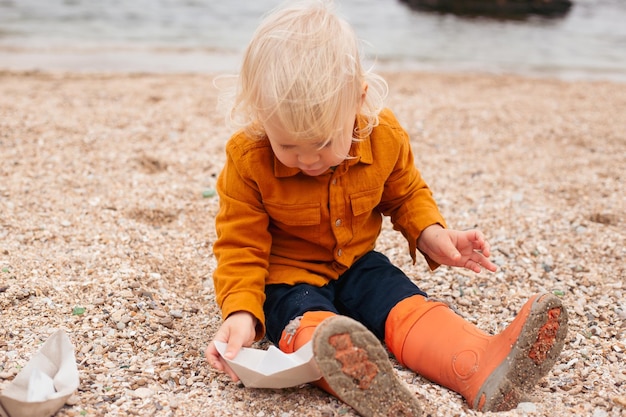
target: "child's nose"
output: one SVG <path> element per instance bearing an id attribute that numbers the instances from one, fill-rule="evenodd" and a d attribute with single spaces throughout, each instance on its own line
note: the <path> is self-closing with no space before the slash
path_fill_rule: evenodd
<path id="1" fill-rule="evenodd" d="M 299 162 L 304 163 L 302 164 L 310 165 L 316 162 L 320 159 L 318 154 L 316 153 L 302 153 L 298 155 L 298 158 Z"/>

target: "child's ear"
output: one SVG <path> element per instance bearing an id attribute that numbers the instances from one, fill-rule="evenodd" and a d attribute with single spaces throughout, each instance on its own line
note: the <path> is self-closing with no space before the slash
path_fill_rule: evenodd
<path id="1" fill-rule="evenodd" d="M 361 101 L 360 105 L 362 106 L 366 98 L 369 85 L 368 87 L 368 85 L 364 80 L 362 90 Z"/>

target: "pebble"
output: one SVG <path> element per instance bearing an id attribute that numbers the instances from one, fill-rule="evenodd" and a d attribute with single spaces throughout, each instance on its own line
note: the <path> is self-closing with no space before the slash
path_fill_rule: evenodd
<path id="1" fill-rule="evenodd" d="M 154 392 L 149 388 L 144 387 L 140 387 L 133 391 L 131 395 L 136 398 L 139 398 L 143 399 L 148 398 L 154 395 Z"/>
<path id="2" fill-rule="evenodd" d="M 170 317 L 166 317 L 159 319 L 159 321 L 158 322 L 165 327 L 169 328 L 173 328 L 174 327 L 174 323 L 172 318 Z"/>
<path id="3" fill-rule="evenodd" d="M 78 395 L 74 394 L 73 394 L 66 400 L 65 404 L 71 406 L 78 404 L 80 400 L 80 398 Z"/>
<path id="4" fill-rule="evenodd" d="M 14 374 L 12 372 L 8 371 L 2 371 L 4 372 L 0 372 L 0 379 L 8 379 L 14 376 Z"/>
<path id="5" fill-rule="evenodd" d="M 517 409 L 525 413 L 533 413 L 537 411 L 537 408 L 535 404 L 531 402 L 522 402 L 518 404 Z"/>
<path id="6" fill-rule="evenodd" d="M 155 310 L 154 309 L 153 314 L 159 317 L 166 317 L 167 315 L 167 313 L 165 311 L 161 310 Z"/>
<path id="7" fill-rule="evenodd" d="M 606 410 L 598 408 L 596 408 L 593 413 L 592 416 L 593 417 L 608 417 L 608 413 Z"/>

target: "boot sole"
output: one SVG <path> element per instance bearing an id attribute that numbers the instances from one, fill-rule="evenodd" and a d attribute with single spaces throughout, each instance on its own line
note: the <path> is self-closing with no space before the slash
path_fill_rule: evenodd
<path id="1" fill-rule="evenodd" d="M 318 366 L 324 378 L 338 398 L 356 410 L 361 416 L 370 417 L 396 416 L 401 417 L 418 417 L 423 414 L 416 398 L 396 376 L 385 349 L 374 335 L 360 323 L 345 316 L 334 316 L 323 321 L 317 328 L 313 336 L 313 352 Z"/>
<path id="2" fill-rule="evenodd" d="M 548 373 L 558 358 L 565 342 L 568 318 L 567 313 L 559 298 L 550 294 L 542 294 L 535 298 L 527 318 L 518 338 L 507 357 L 490 375 L 481 387 L 472 405 L 474 409 L 482 411 L 505 411 L 516 407 L 524 398 L 527 392 L 531 391 L 539 380 Z"/>

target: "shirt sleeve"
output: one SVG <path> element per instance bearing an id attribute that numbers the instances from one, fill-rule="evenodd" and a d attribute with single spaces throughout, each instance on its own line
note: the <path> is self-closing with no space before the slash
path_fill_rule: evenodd
<path id="1" fill-rule="evenodd" d="M 252 314 L 258 321 L 256 332 L 256 340 L 260 339 L 265 333 L 265 319 L 263 310 L 265 282 L 268 272 L 268 262 L 272 238 L 268 232 L 269 215 L 264 210 L 258 188 L 247 172 L 246 159 L 245 155 L 237 154 L 235 145 L 229 145 L 227 149 L 227 161 L 218 179 L 217 188 L 220 200 L 220 206 L 216 219 L 216 228 L 217 238 L 213 248 L 218 264 L 213 276 L 217 303 L 221 310 L 224 318 L 238 311 L 246 311 Z"/>
<path id="2" fill-rule="evenodd" d="M 434 224 L 438 224 L 445 228 L 446 224 L 433 197 L 430 189 L 415 165 L 414 158 L 408 134 L 402 129 L 393 116 L 388 116 L 392 118 L 388 132 L 390 136 L 385 140 L 392 140 L 395 144 L 397 158 L 392 172 L 385 184 L 380 208 L 383 214 L 390 216 L 394 229 L 400 231 L 408 241 L 410 254 L 414 262 L 416 261 L 417 241 L 423 230 Z M 440 266 L 423 253 L 431 269 Z"/>

